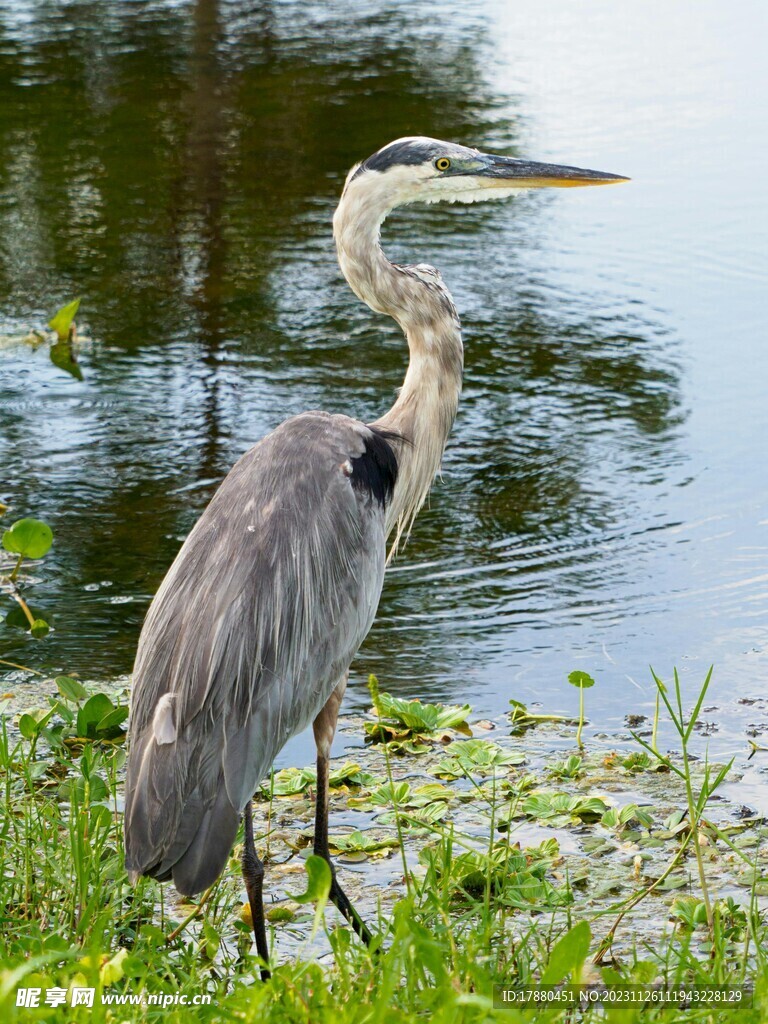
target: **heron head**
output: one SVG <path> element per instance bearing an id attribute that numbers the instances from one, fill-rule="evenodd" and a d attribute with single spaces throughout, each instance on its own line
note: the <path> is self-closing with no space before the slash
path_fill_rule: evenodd
<path id="1" fill-rule="evenodd" d="M 630 179 L 619 175 L 568 166 L 544 163 L 484 153 L 464 146 L 424 137 L 406 137 L 392 142 L 352 169 L 347 179 L 346 188 L 364 189 L 369 188 L 385 194 L 391 207 L 414 202 L 456 202 L 471 203 L 509 196 L 521 189 L 547 187 L 573 187 L 619 183 Z"/>

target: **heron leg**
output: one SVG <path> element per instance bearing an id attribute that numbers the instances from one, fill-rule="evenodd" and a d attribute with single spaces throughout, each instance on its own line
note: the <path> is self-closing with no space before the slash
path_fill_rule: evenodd
<path id="1" fill-rule="evenodd" d="M 329 791 L 329 765 L 331 746 L 335 734 L 339 709 L 347 684 L 346 672 L 313 723 L 313 728 L 317 750 L 317 774 L 314 854 L 321 857 L 329 864 L 332 880 L 330 892 L 330 899 L 350 924 L 359 937 L 369 946 L 372 939 L 370 931 L 350 902 L 337 880 L 334 866 L 330 857 L 328 841 Z"/>
<path id="2" fill-rule="evenodd" d="M 263 901 L 263 887 L 264 867 L 256 852 L 253 830 L 252 813 L 252 802 L 249 798 L 243 814 L 244 828 L 244 847 L 242 857 L 242 873 L 250 906 L 253 928 L 258 955 L 267 965 L 269 962 L 269 950 L 267 941 Z M 268 967 L 262 967 L 261 972 L 262 981 L 267 981 L 271 975 Z"/>

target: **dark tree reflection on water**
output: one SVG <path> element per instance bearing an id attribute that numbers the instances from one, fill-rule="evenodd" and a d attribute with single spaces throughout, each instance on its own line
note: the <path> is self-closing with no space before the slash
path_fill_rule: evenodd
<path id="1" fill-rule="evenodd" d="M 434 4 L 197 3 L 34 3 L 23 9 L 0 1 L 0 300 L 6 332 L 43 320 L 60 299 L 83 295 L 83 319 L 94 342 L 83 354 L 87 381 L 79 386 L 18 349 L 0 355 L 0 456 L 6 495 L 20 511 L 43 514 L 56 528 L 57 547 L 36 592 L 61 627 L 41 646 L 6 631 L 0 634 L 0 655 L 96 676 L 127 672 L 146 604 L 217 482 L 245 448 L 287 415 L 316 406 L 372 418 L 388 405 L 405 368 L 405 350 L 398 330 L 361 308 L 339 277 L 332 248 L 329 219 L 347 167 L 393 137 L 419 132 L 514 151 L 524 111 L 517 97 L 495 93 L 486 76 L 493 45 L 481 10 Z M 498 640 L 498 627 L 539 615 L 536 567 L 559 604 L 590 578 L 589 537 L 618 530 L 624 498 L 599 468 L 602 458 L 641 478 L 658 451 L 669 466 L 682 413 L 674 348 L 647 310 L 605 317 L 589 302 L 552 291 L 545 268 L 532 280 L 530 262 L 547 200 L 527 199 L 507 208 L 405 212 L 387 233 L 395 257 L 434 261 L 457 293 L 468 339 L 466 396 L 440 488 L 384 594 L 381 621 L 363 652 L 361 666 L 387 673 L 392 689 L 414 677 L 459 686 L 479 632 Z M 520 544 L 545 547 L 543 561 L 506 553 Z M 534 576 L 514 577 L 521 558 Z M 569 578 L 563 593 L 556 589 L 560 570 Z M 424 648 L 425 623 L 434 635 Z"/>

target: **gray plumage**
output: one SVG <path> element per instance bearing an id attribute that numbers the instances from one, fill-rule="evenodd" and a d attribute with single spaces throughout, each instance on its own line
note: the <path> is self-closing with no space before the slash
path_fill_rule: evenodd
<path id="1" fill-rule="evenodd" d="M 224 867 L 244 808 L 290 735 L 306 728 L 322 709 L 371 626 L 381 592 L 385 559 L 384 505 L 370 491 L 353 487 L 352 461 L 364 456 L 371 429 L 349 418 L 314 411 L 288 420 L 244 455 L 232 469 L 182 547 L 150 608 L 137 652 L 126 807 L 126 862 L 131 872 L 173 876 L 179 891 L 194 894 L 212 883 Z M 161 743 L 156 739 L 156 710 L 163 695 L 173 695 L 160 724 L 171 728 Z"/>
<path id="2" fill-rule="evenodd" d="M 408 532 L 438 470 L 458 404 L 464 362 L 459 319 L 439 272 L 426 265 L 398 267 L 386 258 L 379 245 L 380 225 L 395 206 L 418 201 L 472 202 L 504 197 L 525 186 L 598 184 L 622 180 L 616 176 L 494 156 L 429 138 L 399 139 L 351 170 L 333 221 L 339 264 L 353 291 L 373 309 L 393 316 L 407 336 L 411 362 L 394 407 L 372 425 L 318 411 L 289 419 L 251 449 L 233 467 L 183 545 L 151 605 L 141 633 L 134 670 L 125 817 L 126 865 L 132 880 L 143 874 L 172 879 L 183 894 L 196 894 L 214 882 L 226 863 L 243 813 L 247 823 L 243 867 L 260 957 L 269 960 L 261 901 L 263 868 L 256 854 L 250 826 L 250 800 L 287 739 L 313 723 L 318 751 L 318 798 L 314 851 L 327 859 L 327 764 L 349 665 L 373 622 L 384 578 L 387 535 L 395 532 L 391 552 Z M 371 937 L 334 878 L 330 896 L 364 939 Z"/>

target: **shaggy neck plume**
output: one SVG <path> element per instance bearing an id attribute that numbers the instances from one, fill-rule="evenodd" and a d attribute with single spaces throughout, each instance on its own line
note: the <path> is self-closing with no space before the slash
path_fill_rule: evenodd
<path id="1" fill-rule="evenodd" d="M 405 332 L 411 359 L 395 405 L 373 425 L 398 433 L 405 440 L 397 445 L 398 476 L 392 500 L 387 510 L 386 533 L 396 530 L 392 553 L 402 537 L 408 533 L 440 467 L 445 445 L 455 417 L 462 383 L 463 353 L 459 320 L 450 294 L 436 269 L 425 265 L 402 267 L 390 263 L 379 246 L 381 224 L 390 211 L 403 200 L 382 182 L 375 191 L 366 175 L 350 179 L 334 216 L 334 235 L 341 269 L 353 291 L 373 310 L 391 315 Z"/>

